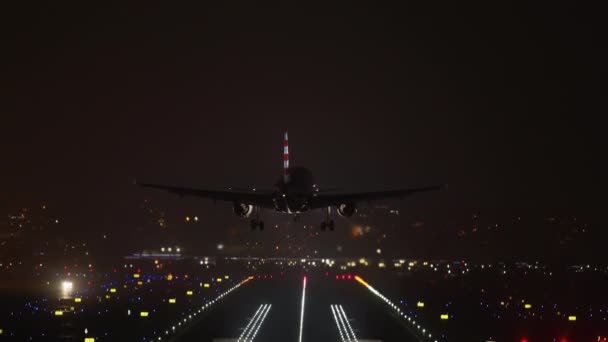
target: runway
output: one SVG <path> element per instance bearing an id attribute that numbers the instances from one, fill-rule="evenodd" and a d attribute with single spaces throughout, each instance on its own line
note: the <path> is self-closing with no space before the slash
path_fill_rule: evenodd
<path id="1" fill-rule="evenodd" d="M 352 278 L 343 280 L 321 274 L 306 276 L 306 291 L 304 292 L 304 276 L 278 276 L 271 279 L 254 279 L 233 293 L 174 338 L 175 341 L 236 341 L 240 342 L 259 341 L 363 341 L 429 341 L 413 333 L 404 322 L 403 318 L 393 312 L 392 308 Z M 304 293 L 304 306 L 302 311 L 302 298 Z"/>

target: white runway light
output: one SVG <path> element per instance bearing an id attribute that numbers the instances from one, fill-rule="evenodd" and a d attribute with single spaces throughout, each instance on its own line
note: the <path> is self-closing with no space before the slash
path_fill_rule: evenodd
<path id="1" fill-rule="evenodd" d="M 251 338 L 249 342 L 253 342 L 259 330 L 263 323 L 266 318 L 267 315 L 270 310 L 272 305 L 268 305 L 264 314 L 263 315 L 261 320 L 255 329 Z"/>
<path id="2" fill-rule="evenodd" d="M 355 334 L 353 330 L 342 306 L 343 305 L 339 305 L 339 312 L 340 310 L 343 318 L 344 318 L 344 322 L 345 322 L 348 329 L 347 336 L 349 332 L 351 337 L 352 335 L 352 339 L 350 338 L 349 337 L 349 341 L 358 342 L 358 341 Z M 338 307 L 338 305 L 335 306 Z"/>
<path id="3" fill-rule="evenodd" d="M 428 338 L 430 341 L 433 336 L 430 332 L 427 332 L 426 328 L 424 328 L 419 324 L 417 325 L 415 320 L 414 320 L 409 316 L 403 312 L 402 312 L 400 308 L 365 281 L 359 276 L 355 276 L 355 280 L 365 287 L 371 292 L 382 300 L 398 314 L 408 321 L 411 325 L 419 330 L 423 329 L 421 334 L 423 338 Z M 434 341 L 437 342 L 436 338 Z"/>
<path id="4" fill-rule="evenodd" d="M 263 312 L 264 305 L 260 305 L 258 309 L 248 323 L 237 340 L 237 342 L 241 342 L 244 341 L 244 337 L 247 333 L 249 330 L 251 325 L 258 316 L 259 315 L 262 310 Z"/>
<path id="5" fill-rule="evenodd" d="M 302 342 L 304 317 L 305 298 L 306 288 L 307 277 L 305 276 L 304 275 L 303 282 L 303 288 L 301 304 L 300 326 L 299 331 L 299 337 L 298 342 Z"/>
<path id="6" fill-rule="evenodd" d="M 340 337 L 342 342 L 346 342 L 346 340 L 343 333 L 342 327 L 339 321 L 333 304 L 330 306 L 335 322 L 339 332 Z"/>

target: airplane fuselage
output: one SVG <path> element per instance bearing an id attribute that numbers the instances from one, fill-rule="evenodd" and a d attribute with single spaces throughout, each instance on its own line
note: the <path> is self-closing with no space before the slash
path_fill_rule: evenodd
<path id="1" fill-rule="evenodd" d="M 279 179 L 275 185 L 275 190 L 273 194 L 273 203 L 276 210 L 280 212 L 295 214 L 309 210 L 309 199 L 313 196 L 314 190 L 314 179 L 310 170 L 302 167 L 292 167 L 287 169 L 285 175 Z"/>

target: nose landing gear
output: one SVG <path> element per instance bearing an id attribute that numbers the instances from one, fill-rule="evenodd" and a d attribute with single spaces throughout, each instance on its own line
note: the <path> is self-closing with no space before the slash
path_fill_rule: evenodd
<path id="1" fill-rule="evenodd" d="M 320 224 L 321 231 L 325 231 L 327 229 L 331 230 L 329 231 L 334 231 L 334 221 L 330 219 L 330 207 L 327 207 L 327 214 L 326 219 Z"/>

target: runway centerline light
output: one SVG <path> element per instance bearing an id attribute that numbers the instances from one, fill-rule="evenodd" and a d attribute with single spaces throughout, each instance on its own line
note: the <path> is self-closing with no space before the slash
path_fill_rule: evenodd
<path id="1" fill-rule="evenodd" d="M 303 287 L 301 303 L 301 311 L 300 320 L 299 333 L 299 337 L 298 342 L 302 342 L 303 328 L 304 316 L 305 300 L 306 288 L 307 278 L 305 275 L 303 278 Z"/>

